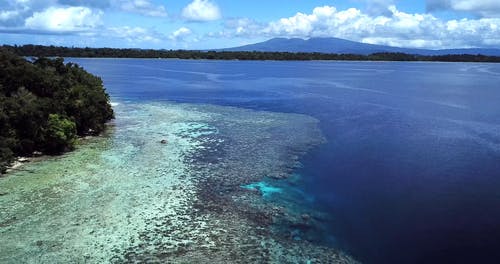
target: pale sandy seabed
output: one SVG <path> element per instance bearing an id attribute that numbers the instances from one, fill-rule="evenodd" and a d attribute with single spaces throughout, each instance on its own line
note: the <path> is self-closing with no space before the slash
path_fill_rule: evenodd
<path id="1" fill-rule="evenodd" d="M 346 254 L 334 248 L 322 246 L 277 230 L 276 223 L 286 223 L 306 229 L 314 228 L 315 214 L 304 216 L 302 212 L 263 199 L 264 184 L 260 183 L 264 177 L 285 178 L 299 165 L 298 160 L 305 152 L 323 142 L 317 120 L 304 115 L 261 112 L 221 106 L 162 103 L 137 104 L 133 103 L 121 103 L 114 106 L 116 113 L 115 127 L 103 137 L 89 139 L 75 151 L 64 155 L 26 164 L 0 179 L 0 263 L 112 263 L 135 262 L 164 263 L 293 263 L 358 263 Z M 159 143 L 163 139 L 167 140 L 166 144 Z"/>

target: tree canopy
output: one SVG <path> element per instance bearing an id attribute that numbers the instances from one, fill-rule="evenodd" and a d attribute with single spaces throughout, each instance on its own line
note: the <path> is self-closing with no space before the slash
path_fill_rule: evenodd
<path id="1" fill-rule="evenodd" d="M 376 53 L 368 55 L 350 54 L 314 53 L 301 52 L 297 53 L 285 52 L 232 51 L 210 51 L 188 50 L 164 50 L 142 49 L 91 48 L 62 47 L 34 45 L 12 46 L 4 45 L 4 48 L 9 50 L 21 56 L 74 57 L 82 57 L 97 58 L 101 57 L 112 58 L 165 58 L 188 59 L 229 60 L 279 60 L 281 61 L 294 60 L 302 61 L 307 60 L 336 60 L 359 61 L 431 61 L 454 62 L 500 62 L 500 57 L 496 56 L 487 56 L 479 54 L 473 55 L 468 54 L 429 56 L 400 53 Z"/>
<path id="2" fill-rule="evenodd" d="M 77 136 L 97 134 L 103 131 L 106 122 L 113 118 L 113 111 L 109 102 L 109 97 L 104 88 L 101 79 L 87 72 L 77 64 L 64 62 L 63 58 L 49 59 L 41 57 L 31 62 L 8 51 L 4 48 L 0 48 L 0 173 L 5 172 L 6 168 L 13 160 L 16 155 L 30 156 L 36 151 L 51 154 L 55 154 L 72 149 Z"/>

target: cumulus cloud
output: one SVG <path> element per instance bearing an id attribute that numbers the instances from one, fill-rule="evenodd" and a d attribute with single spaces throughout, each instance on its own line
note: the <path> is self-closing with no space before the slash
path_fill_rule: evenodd
<path id="1" fill-rule="evenodd" d="M 500 42 L 500 18 L 463 19 L 446 21 L 437 18 L 431 14 L 412 14 L 399 11 L 394 5 L 388 8 L 390 14 L 376 16 L 365 13 L 358 9 L 352 8 L 344 10 L 339 10 L 331 6 L 316 7 L 310 14 L 298 13 L 292 17 L 284 18 L 262 25 L 250 23 L 252 20 L 243 20 L 230 24 L 226 24 L 225 30 L 217 35 L 228 37 L 247 37 L 264 36 L 269 38 L 274 37 L 299 37 L 303 38 L 318 37 L 336 37 L 368 43 L 407 47 L 434 48 L 483 47 L 488 46 L 493 47 Z"/>
<path id="2" fill-rule="evenodd" d="M 148 0 L 121 0 L 117 1 L 115 0 L 117 5 L 121 8 L 121 10 L 134 13 L 138 13 L 143 15 L 157 17 L 163 17 L 167 16 L 167 13 L 165 7 L 161 5 L 156 6 Z"/>
<path id="3" fill-rule="evenodd" d="M 210 21 L 217 20 L 221 18 L 221 13 L 219 7 L 214 3 L 208 0 L 194 0 L 182 10 L 182 17 L 187 20 L 192 21 Z"/>
<path id="4" fill-rule="evenodd" d="M 427 0 L 426 2 L 428 11 L 445 10 L 449 10 L 471 12 L 480 15 L 484 17 L 500 17 L 500 1 L 496 0 Z"/>
<path id="5" fill-rule="evenodd" d="M 111 8 L 127 12 L 140 14 L 145 16 L 162 17 L 167 16 L 166 8 L 162 5 L 157 5 L 153 4 L 151 0 L 40 0 L 43 1 L 51 1 L 55 4 L 70 6 L 83 6 L 92 8 L 103 9 Z M 33 0 L 15 0 L 18 1 L 35 1 Z"/>
<path id="6" fill-rule="evenodd" d="M 84 31 L 96 28 L 101 24 L 102 11 L 95 11 L 87 7 L 51 7 L 40 12 L 36 12 L 30 17 L 25 20 L 25 28 L 31 29 L 51 31 Z"/>
<path id="7" fill-rule="evenodd" d="M 393 5 L 394 5 L 395 0 L 363 0 L 364 3 L 365 1 L 366 6 L 366 10 L 368 14 L 373 15 L 390 15 L 390 12 L 389 7 Z"/>
<path id="8" fill-rule="evenodd" d="M 219 32 L 218 34 L 212 34 L 212 36 L 229 37 L 258 37 L 261 35 L 261 31 L 266 25 L 255 20 L 247 18 L 240 18 L 236 19 L 227 19 L 224 23 L 225 28 L 231 30 Z"/>
<path id="9" fill-rule="evenodd" d="M 163 17 L 168 16 L 165 7 L 161 5 L 156 5 L 151 2 L 151 0 L 7 0 L 9 1 L 0 0 L 0 27 L 14 27 L 18 29 L 25 25 L 27 19 L 30 19 L 37 14 L 37 16 L 49 9 L 86 8 L 94 13 L 101 12 L 105 10 L 112 9 L 133 13 L 136 13 L 147 16 Z"/>
<path id="10" fill-rule="evenodd" d="M 28 1 L 0 1 L 0 26 L 6 27 L 10 27 L 23 26 L 25 18 L 31 15 L 30 10 L 31 8 Z"/>
<path id="11" fill-rule="evenodd" d="M 20 12 L 16 10 L 7 10 L 5 11 L 0 11 L 0 21 L 7 21 L 11 20 L 17 16 L 19 16 Z"/>
<path id="12" fill-rule="evenodd" d="M 43 35 L 77 34 L 85 37 L 90 35 L 108 37 L 107 35 L 125 39 L 131 42 L 156 42 L 158 38 L 148 30 L 138 27 L 105 28 L 103 24 L 102 19 L 105 10 L 112 9 L 128 12 L 137 13 L 148 16 L 162 17 L 167 15 L 165 8 L 160 5 L 154 5 L 151 0 L 40 0 L 14 0 L 4 1 L 0 0 L 0 32 L 12 34 L 45 34 Z"/>
<path id="13" fill-rule="evenodd" d="M 130 43 L 135 44 L 147 42 L 153 43 L 157 43 L 161 42 L 162 34 L 140 27 L 131 27 L 126 26 L 122 27 L 112 27 L 107 30 L 104 37 L 109 37 L 120 38 L 125 40 Z"/>
<path id="14" fill-rule="evenodd" d="M 192 34 L 192 32 L 189 28 L 183 27 L 180 28 L 173 32 L 172 33 L 169 37 L 169 39 L 176 41 L 181 40 L 183 40 L 188 36 Z"/>
<path id="15" fill-rule="evenodd" d="M 84 6 L 94 8 L 102 9 L 107 8 L 111 6 L 111 1 L 109 0 L 83 0 L 85 1 L 79 0 L 57 0 L 59 1 L 54 1 L 58 3 L 57 4 L 69 6 Z M 31 1 L 29 0 L 20 0 L 23 1 Z"/>

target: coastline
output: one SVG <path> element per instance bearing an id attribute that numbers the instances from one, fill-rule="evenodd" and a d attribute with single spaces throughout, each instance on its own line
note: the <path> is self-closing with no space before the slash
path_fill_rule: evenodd
<path id="1" fill-rule="evenodd" d="M 143 50 L 95 48 L 60 47 L 36 45 L 20 46 L 12 46 L 4 45 L 4 48 L 11 50 L 20 55 L 28 57 L 32 56 L 80 58 L 104 58 L 157 59 L 178 59 L 201 60 L 246 60 L 261 61 L 265 60 L 270 61 L 316 61 L 320 60 L 337 61 L 423 61 L 432 62 L 436 61 L 441 62 L 483 62 L 500 63 L 500 58 L 499 54 L 481 55 L 481 52 L 474 52 L 470 53 L 464 52 L 457 53 L 428 55 L 415 53 L 410 51 L 407 53 L 395 51 L 375 51 L 371 53 L 350 53 L 292 52 L 276 51 L 278 52 L 256 51 L 236 51 L 214 50 L 205 51 L 199 50 Z M 35 46 L 36 52 L 32 51 Z"/>
<path id="2" fill-rule="evenodd" d="M 53 157 L 59 157 L 71 152 L 76 151 L 79 145 L 85 144 L 86 141 L 91 140 L 95 138 L 103 137 L 107 135 L 113 131 L 115 125 L 112 119 L 105 124 L 105 129 L 99 135 L 91 136 L 92 135 L 78 137 L 75 145 L 75 149 L 73 150 L 66 151 L 57 155 L 48 155 L 41 152 L 35 151 L 32 156 L 18 156 L 6 169 L 6 173 L 0 174 L 0 178 L 4 177 L 8 177 L 8 174 L 21 170 L 26 164 L 47 160 Z"/>
<path id="3" fill-rule="evenodd" d="M 17 157 L 16 160 L 13 161 L 11 165 L 7 167 L 6 171 L 7 172 L 3 174 L 2 177 L 7 177 L 8 174 L 15 171 L 20 169 L 24 164 L 29 163 L 36 161 L 43 160 L 42 158 L 38 157 L 24 157 L 20 156 L 22 157 Z"/>

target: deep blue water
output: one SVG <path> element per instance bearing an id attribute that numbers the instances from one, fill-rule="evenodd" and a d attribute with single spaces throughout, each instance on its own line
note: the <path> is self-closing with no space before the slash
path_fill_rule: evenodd
<path id="1" fill-rule="evenodd" d="M 500 256 L 500 65 L 461 63 L 307 62 L 186 61 L 178 60 L 89 59 L 71 59 L 103 78 L 107 90 L 115 101 L 138 101 L 161 100 L 196 103 L 209 103 L 272 111 L 302 113 L 317 117 L 328 142 L 304 157 L 303 179 L 298 187 L 312 198 L 317 206 L 327 210 L 331 217 L 324 224 L 327 231 L 324 237 L 335 237 L 335 241 L 364 263 L 498 263 Z"/>

